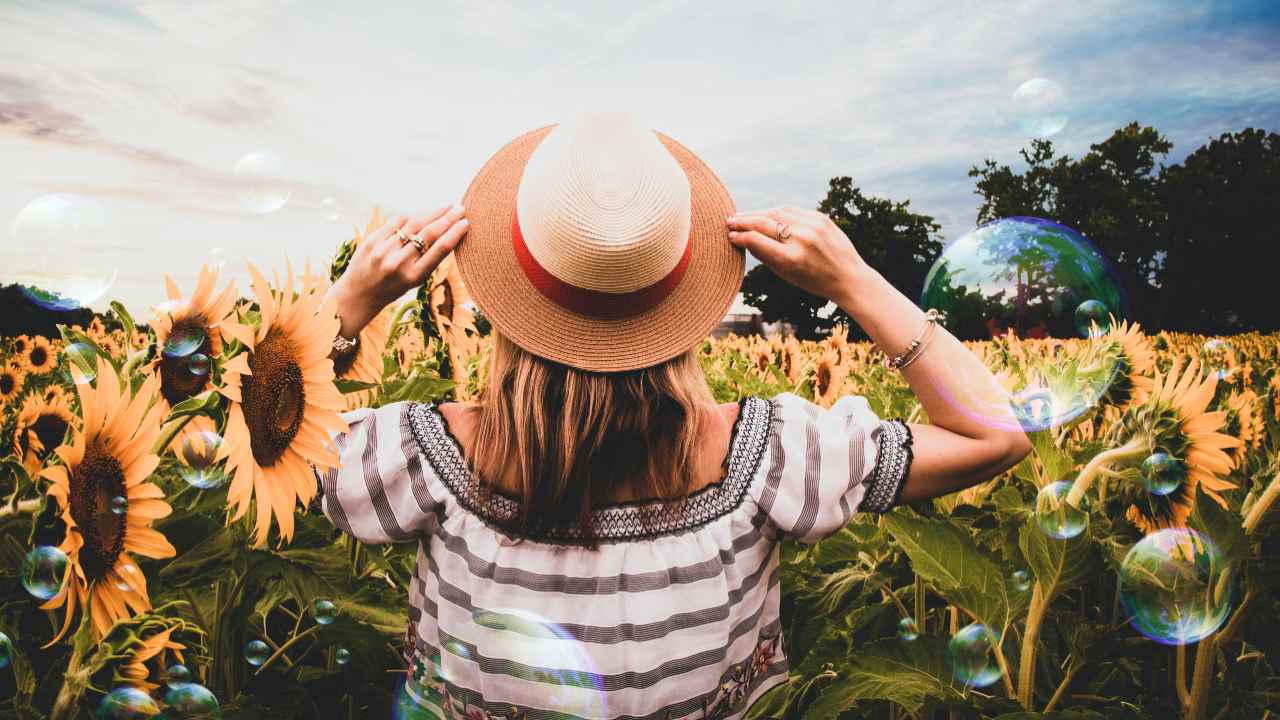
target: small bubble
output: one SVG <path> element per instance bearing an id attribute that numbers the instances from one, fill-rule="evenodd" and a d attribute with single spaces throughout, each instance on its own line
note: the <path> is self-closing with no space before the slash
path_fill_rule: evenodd
<path id="1" fill-rule="evenodd" d="M 192 681 L 192 673 L 185 665 L 179 664 L 174 664 L 169 667 L 166 672 L 166 684 L 170 689 L 174 689 L 179 686 L 186 684 Z"/>
<path id="2" fill-rule="evenodd" d="M 179 468 L 179 473 L 188 484 L 202 490 L 217 488 L 226 482 L 226 475 L 218 460 L 224 441 L 218 433 L 209 429 L 185 435 L 181 448 L 180 459 L 184 462 Z"/>
<path id="3" fill-rule="evenodd" d="M 1089 517 L 1083 507 L 1074 507 L 1068 503 L 1066 499 L 1072 487 L 1072 483 L 1064 480 L 1052 483 L 1041 489 L 1036 499 L 1035 516 L 1038 527 L 1046 534 L 1056 539 L 1067 539 L 1079 535 L 1087 528 Z"/>
<path id="4" fill-rule="evenodd" d="M 122 496 L 116 496 L 111 499 L 110 508 L 112 513 L 118 515 L 125 515 L 128 509 L 128 501 L 126 497 Z"/>
<path id="5" fill-rule="evenodd" d="M 335 653 L 335 661 L 340 665 L 346 665 L 349 661 L 351 657 L 350 651 L 340 646 Z"/>
<path id="6" fill-rule="evenodd" d="M 191 375 L 202 377 L 209 374 L 211 363 L 210 357 L 202 353 L 194 353 L 186 358 L 186 368 Z"/>
<path id="7" fill-rule="evenodd" d="M 175 686 L 171 686 L 164 698 L 166 706 L 166 718 L 189 720 L 214 720 L 221 717 L 219 703 L 213 693 L 199 683 L 189 682 Z"/>
<path id="8" fill-rule="evenodd" d="M 953 673 L 956 678 L 967 685 L 977 687 L 987 687 L 1003 677 L 995 651 L 1000 641 L 998 635 L 985 625 L 978 623 L 968 625 L 957 632 L 949 642 L 948 650 Z"/>
<path id="9" fill-rule="evenodd" d="M 898 625 L 897 633 L 900 638 L 905 641 L 913 641 L 919 637 L 919 631 L 915 620 L 910 617 L 905 617 L 899 620 Z"/>
<path id="10" fill-rule="evenodd" d="M 1163 452 L 1154 452 L 1144 460 L 1141 467 L 1144 483 L 1147 489 L 1152 495 L 1165 496 L 1175 491 L 1182 485 L 1187 474 L 1187 469 L 1183 462 Z"/>
<path id="11" fill-rule="evenodd" d="M 1229 342 L 1219 338 L 1214 338 L 1205 342 L 1203 346 L 1204 366 L 1206 371 L 1215 376 L 1220 380 L 1228 380 L 1231 375 L 1231 366 L 1230 357 L 1233 351 Z"/>
<path id="12" fill-rule="evenodd" d="M 0 631 L 0 670 L 6 667 L 11 663 L 13 655 L 13 646 L 8 636 L 4 633 Z"/>
<path id="13" fill-rule="evenodd" d="M 235 174 L 240 184 L 239 194 L 242 206 L 248 211 L 255 214 L 268 214 L 283 208 L 290 198 L 291 191 L 288 183 L 284 177 L 284 164 L 279 157 L 268 151 L 250 152 L 239 159 L 235 167 Z"/>
<path id="14" fill-rule="evenodd" d="M 206 336 L 203 327 L 196 325 L 179 325 L 172 330 L 165 340 L 163 348 L 163 354 L 168 357 L 175 358 L 185 358 L 195 353 L 205 344 Z"/>
<path id="15" fill-rule="evenodd" d="M 68 564 L 68 558 L 62 550 L 53 546 L 40 546 L 32 549 L 27 555 L 22 565 L 22 584 L 29 594 L 40 601 L 46 601 L 57 595 L 61 588 Z"/>
<path id="16" fill-rule="evenodd" d="M 261 666 L 268 658 L 270 654 L 270 649 L 267 644 L 259 640 L 253 640 L 245 645 L 245 658 L 248 663 L 254 666 Z"/>
<path id="17" fill-rule="evenodd" d="M 97 716 L 100 720 L 132 720 L 152 717 L 160 714 L 160 708 L 148 694 L 140 689 L 130 686 L 121 686 L 112 690 L 104 696 L 98 707 Z"/>
<path id="18" fill-rule="evenodd" d="M 1106 333 L 1109 328 L 1109 312 L 1105 304 L 1097 300 L 1090 299 L 1080 304 L 1075 311 L 1076 326 L 1081 336 L 1086 337 L 1100 336 Z"/>
<path id="19" fill-rule="evenodd" d="M 326 599 L 317 599 L 313 605 L 313 611 L 315 619 L 318 624 L 325 625 L 331 624 L 336 619 L 338 612 L 337 606 L 332 602 Z"/>
<path id="20" fill-rule="evenodd" d="M 1015 589 L 1021 592 L 1025 592 L 1031 588 L 1032 580 L 1030 574 L 1023 570 L 1017 570 L 1012 574 L 1012 578 Z"/>

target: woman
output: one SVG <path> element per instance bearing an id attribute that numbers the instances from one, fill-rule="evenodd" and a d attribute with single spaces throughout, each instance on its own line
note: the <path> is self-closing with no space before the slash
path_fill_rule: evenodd
<path id="1" fill-rule="evenodd" d="M 788 675 L 779 619 L 779 542 L 788 536 L 810 544 L 838 531 L 855 512 L 878 512 L 952 492 L 995 476 L 1018 462 L 1031 448 L 1012 415 L 991 417 L 1003 392 L 980 360 L 862 261 L 851 242 L 824 214 L 791 207 L 735 214 L 728 194 L 708 168 L 686 148 L 621 116 L 604 115 L 526 133 L 499 151 L 477 175 L 460 206 L 415 219 L 396 218 L 362 245 L 333 291 L 342 325 L 334 352 L 350 351 L 350 340 L 384 305 L 418 284 L 453 250 L 468 290 L 495 330 L 490 382 L 478 403 L 398 404 L 348 413 L 350 431 L 336 438 L 342 465 L 321 475 L 321 508 L 340 528 L 366 543 L 419 540 L 418 569 L 410 594 L 409 693 L 422 707 L 444 717 L 735 718 Z M 829 298 L 858 322 L 908 380 L 932 424 L 880 420 L 861 397 L 842 397 L 829 411 L 792 393 L 716 405 L 698 365 L 695 348 L 726 312 L 741 283 L 746 250 L 803 290 Z M 983 422 L 965 409 L 984 402 Z"/>

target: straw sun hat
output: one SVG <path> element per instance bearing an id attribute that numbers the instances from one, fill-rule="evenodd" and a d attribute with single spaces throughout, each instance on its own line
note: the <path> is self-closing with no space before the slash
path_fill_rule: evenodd
<path id="1" fill-rule="evenodd" d="M 735 205 L 721 182 L 695 154 L 665 135 L 639 126 L 629 115 L 597 114 L 527 132 L 501 148 L 480 170 L 462 199 L 471 228 L 454 252 L 462 278 L 475 303 L 497 330 L 528 352 L 587 371 L 614 372 L 655 365 L 693 347 L 721 321 L 741 286 L 745 254 L 728 241 L 726 220 Z"/>

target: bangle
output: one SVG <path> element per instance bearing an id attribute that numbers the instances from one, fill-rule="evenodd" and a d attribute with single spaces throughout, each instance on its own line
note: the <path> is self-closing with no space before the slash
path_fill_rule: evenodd
<path id="1" fill-rule="evenodd" d="M 884 362 L 885 368 L 901 370 L 916 360 L 931 341 L 938 322 L 943 318 L 943 314 L 935 309 L 930 309 L 925 314 L 925 326 L 921 332 L 901 355 L 890 357 L 886 355 Z"/>
<path id="2" fill-rule="evenodd" d="M 342 358 L 353 354 L 358 347 L 359 343 L 359 335 L 357 334 L 355 338 L 346 338 L 342 337 L 339 330 L 333 341 L 330 356 L 335 359 Z M 341 318 L 335 314 L 338 320 L 340 326 Z"/>

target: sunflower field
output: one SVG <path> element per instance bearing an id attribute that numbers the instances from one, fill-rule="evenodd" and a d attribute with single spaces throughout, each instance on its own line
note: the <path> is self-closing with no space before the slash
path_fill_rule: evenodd
<path id="1" fill-rule="evenodd" d="M 326 435 L 342 428 L 341 410 L 396 402 L 475 398 L 483 384 L 489 341 L 452 264 L 443 264 L 414 300 L 391 308 L 362 332 L 359 354 L 338 368 L 327 356 L 338 324 L 323 295 L 364 233 L 356 232 L 322 274 L 287 266 L 238 289 L 205 268 L 187 290 L 168 280 L 145 323 L 117 304 L 86 326 L 60 327 L 60 337 L 0 337 L 0 696 L 0 717 L 415 718 L 403 692 L 407 593 L 417 549 L 411 544 L 365 547 L 338 532 L 316 508 L 313 466 L 335 463 Z M 1036 451 L 1010 472 L 962 492 L 879 516 L 866 513 L 818 544 L 783 547 L 783 610 L 791 678 L 750 710 L 751 718 L 1063 718 L 1263 718 L 1279 713 L 1280 532 L 1273 511 L 1280 492 L 1280 336 L 1248 334 L 1219 338 L 1159 333 L 1119 323 L 1081 339 L 1020 339 L 1012 334 L 969 345 L 1014 393 L 1031 384 L 1085 401 L 1067 422 L 1028 425 Z M 721 402 L 791 391 L 828 408 L 842 395 L 864 395 L 880 416 L 927 421 L 903 379 L 882 366 L 878 350 L 839 331 L 820 341 L 737 336 L 705 340 L 697 351 L 715 394 Z"/>

